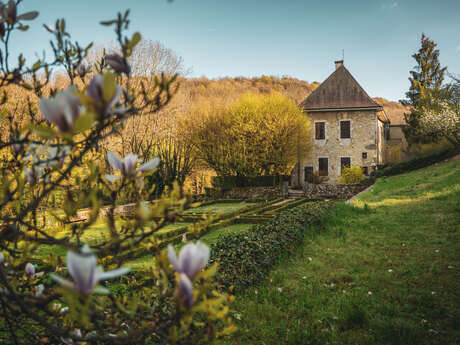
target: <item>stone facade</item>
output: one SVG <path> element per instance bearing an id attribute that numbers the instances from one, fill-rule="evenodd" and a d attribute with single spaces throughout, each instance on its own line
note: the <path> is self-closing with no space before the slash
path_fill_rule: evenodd
<path id="1" fill-rule="evenodd" d="M 305 175 L 306 167 L 312 167 L 314 173 L 319 173 L 319 158 L 327 158 L 327 163 L 328 167 L 327 176 L 324 176 L 324 182 L 333 184 L 337 183 L 341 174 L 341 158 L 349 157 L 352 166 L 356 166 L 367 167 L 369 173 L 376 165 L 381 164 L 383 160 L 384 140 L 384 124 L 377 118 L 377 111 L 373 110 L 358 110 L 354 111 L 335 111 L 313 112 L 308 114 L 311 119 L 313 131 L 313 138 L 315 138 L 315 127 L 317 122 L 325 122 L 325 139 L 313 139 L 314 143 L 312 149 L 304 159 L 300 161 L 300 170 L 298 166 L 294 171 L 294 175 L 290 183 L 297 185 L 305 185 L 306 181 Z M 340 137 L 340 122 L 344 120 L 350 121 L 350 138 L 344 139 Z"/>

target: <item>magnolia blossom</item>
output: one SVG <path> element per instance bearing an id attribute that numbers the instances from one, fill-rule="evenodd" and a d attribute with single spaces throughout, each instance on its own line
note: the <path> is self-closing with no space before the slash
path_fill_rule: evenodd
<path id="1" fill-rule="evenodd" d="M 35 297 L 40 297 L 43 293 L 45 288 L 43 284 L 40 284 L 34 287 L 35 293 Z"/>
<path id="2" fill-rule="evenodd" d="M 123 57 L 119 55 L 114 53 L 115 54 L 110 54 L 105 56 L 104 60 L 106 64 L 110 66 L 116 73 L 122 73 L 129 74 L 131 69 L 127 62 L 126 61 Z"/>
<path id="3" fill-rule="evenodd" d="M 86 74 L 88 74 L 91 70 L 91 66 L 89 66 L 85 63 L 83 62 L 79 64 L 76 70 L 77 70 L 78 75 L 82 78 L 84 78 Z"/>
<path id="4" fill-rule="evenodd" d="M 179 258 L 177 258 L 174 248 L 170 245 L 168 247 L 168 257 L 170 262 L 174 267 L 176 271 L 180 274 L 178 296 L 189 309 L 193 304 L 193 288 L 192 281 L 200 270 L 204 268 L 209 260 L 210 252 L 209 248 L 201 242 L 197 240 L 196 244 L 190 243 L 184 246 L 179 253 Z"/>
<path id="5" fill-rule="evenodd" d="M 187 308 L 191 308 L 193 304 L 193 288 L 191 280 L 190 280 L 186 274 L 182 273 L 180 274 L 179 287 L 178 294 L 182 301 L 183 301 Z"/>
<path id="6" fill-rule="evenodd" d="M 179 258 L 177 258 L 176 253 L 174 249 L 170 244 L 168 247 L 168 257 L 170 262 L 178 273 L 182 273 L 186 274 L 189 279 L 193 280 L 198 272 L 205 267 L 209 260 L 210 254 L 210 250 L 206 245 L 199 241 L 197 241 L 196 244 L 190 243 L 186 245 L 181 249 L 179 254 Z"/>
<path id="7" fill-rule="evenodd" d="M 95 255 L 91 251 L 88 245 L 84 245 L 81 250 L 81 255 L 72 251 L 68 251 L 66 261 L 68 270 L 74 281 L 72 282 L 52 273 L 51 278 L 66 287 L 73 289 L 82 295 L 87 295 L 94 291 L 99 292 L 108 293 L 107 289 L 100 287 L 96 288 L 98 282 L 120 276 L 129 272 L 130 268 L 126 267 L 104 272 L 103 268 L 97 265 L 97 260 Z"/>
<path id="8" fill-rule="evenodd" d="M 35 19 L 38 15 L 38 12 L 34 11 L 28 12 L 21 15 L 17 16 L 17 9 L 16 2 L 12 0 L 9 0 L 8 4 L 6 5 L 2 3 L 0 3 L 0 13 L 2 16 L 2 22 L 6 20 L 13 24 L 20 20 L 31 20 Z"/>
<path id="9" fill-rule="evenodd" d="M 55 124 L 61 132 L 68 132 L 72 131 L 74 123 L 80 114 L 80 100 L 75 94 L 73 88 L 68 88 L 67 90 L 59 93 L 53 98 L 47 99 L 41 97 L 40 104 L 40 109 L 45 119 L 51 123 Z"/>
<path id="10" fill-rule="evenodd" d="M 28 276 L 33 277 L 35 274 L 35 268 L 33 264 L 29 263 L 27 263 L 25 267 L 25 272 Z"/>
<path id="11" fill-rule="evenodd" d="M 139 173 L 146 172 L 156 169 L 160 162 L 159 158 L 154 158 L 143 164 L 139 168 L 135 169 L 136 164 L 138 160 L 138 156 L 134 154 L 128 154 L 123 159 L 119 158 L 116 154 L 112 152 L 108 152 L 107 159 L 110 165 L 116 170 L 120 171 L 124 177 L 134 176 Z M 112 182 L 118 179 L 120 176 L 112 175 L 106 175 L 107 179 Z"/>
<path id="12" fill-rule="evenodd" d="M 104 77 L 100 74 L 98 74 L 93 77 L 87 89 L 87 93 L 90 98 L 92 98 L 95 109 L 102 117 L 105 117 L 111 113 L 118 113 L 122 111 L 119 109 L 112 109 L 118 103 L 122 93 L 122 89 L 121 86 L 117 85 L 114 92 L 107 101 L 104 97 Z"/>

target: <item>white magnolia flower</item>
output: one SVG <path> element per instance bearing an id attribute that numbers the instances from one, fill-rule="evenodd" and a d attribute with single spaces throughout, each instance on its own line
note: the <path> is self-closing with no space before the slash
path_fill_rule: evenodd
<path id="1" fill-rule="evenodd" d="M 35 274 L 35 268 L 33 264 L 29 263 L 27 263 L 25 267 L 25 272 L 28 276 L 33 277 Z"/>
<path id="2" fill-rule="evenodd" d="M 45 289 L 44 285 L 42 284 L 40 284 L 34 287 L 35 293 L 35 297 L 40 297 L 43 293 Z"/>
<path id="3" fill-rule="evenodd" d="M 115 53 L 114 54 L 110 54 L 105 56 L 104 59 L 105 64 L 109 65 L 116 73 L 124 73 L 128 75 L 130 73 L 131 69 L 129 65 L 123 57 Z"/>
<path id="4" fill-rule="evenodd" d="M 136 164 L 138 160 L 138 156 L 132 153 L 127 155 L 122 159 L 117 156 L 114 152 L 108 152 L 107 159 L 110 165 L 116 170 L 120 171 L 124 177 L 133 176 L 137 175 L 138 173 L 147 172 L 153 170 L 158 166 L 160 162 L 159 158 L 154 158 L 143 164 L 139 168 L 135 169 Z M 106 177 L 110 182 L 117 180 L 119 176 L 107 174 Z"/>
<path id="5" fill-rule="evenodd" d="M 55 124 L 61 132 L 71 132 L 73 128 L 74 123 L 80 114 L 80 99 L 74 94 L 74 89 L 70 86 L 66 91 L 60 92 L 53 98 L 47 99 L 41 97 L 40 104 L 40 109 L 44 118 L 51 123 Z"/>
<path id="6" fill-rule="evenodd" d="M 197 241 L 196 244 L 190 243 L 186 245 L 181 249 L 179 254 L 179 258 L 177 258 L 176 253 L 174 249 L 170 244 L 168 247 L 168 257 L 170 262 L 178 273 L 182 273 L 186 274 L 189 279 L 193 280 L 198 272 L 205 267 L 209 260 L 210 254 L 210 250 L 206 245 L 199 241 Z"/>
<path id="7" fill-rule="evenodd" d="M 120 85 L 117 85 L 113 93 L 108 100 L 103 96 L 107 96 L 104 92 L 104 77 L 100 74 L 96 74 L 93 78 L 88 86 L 87 91 L 88 96 L 93 99 L 93 104 L 95 109 L 102 117 L 106 117 L 108 115 L 112 113 L 119 113 L 122 109 L 113 109 L 114 107 L 119 101 L 123 91 Z"/>
<path id="8" fill-rule="evenodd" d="M 178 293 L 179 297 L 183 302 L 186 306 L 187 308 L 191 308 L 193 304 L 193 286 L 191 281 L 186 274 L 182 273 L 180 275 L 179 288 Z"/>
<path id="9" fill-rule="evenodd" d="M 73 289 L 82 295 L 87 295 L 94 291 L 104 293 L 108 293 L 108 290 L 102 287 L 96 287 L 99 281 L 102 281 L 120 276 L 129 272 L 130 268 L 126 267 L 104 272 L 103 268 L 97 265 L 97 260 L 95 255 L 91 251 L 88 245 L 84 245 L 81 250 L 81 255 L 72 251 L 68 251 L 67 256 L 67 266 L 69 273 L 73 278 L 73 282 L 65 279 L 57 275 L 52 274 L 51 278 L 66 287 Z"/>
<path id="10" fill-rule="evenodd" d="M 168 257 L 170 262 L 174 267 L 175 269 L 180 275 L 178 294 L 180 299 L 182 300 L 186 307 L 190 308 L 193 304 L 193 288 L 192 281 L 200 270 L 204 268 L 209 260 L 210 254 L 210 250 L 206 245 L 197 240 L 196 244 L 190 243 L 184 246 L 180 251 L 178 259 L 174 249 L 170 244 L 168 247 Z"/>

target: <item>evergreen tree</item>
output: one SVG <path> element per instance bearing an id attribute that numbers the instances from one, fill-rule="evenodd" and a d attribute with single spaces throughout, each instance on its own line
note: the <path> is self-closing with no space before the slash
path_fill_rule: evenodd
<path id="1" fill-rule="evenodd" d="M 412 55 L 417 64 L 410 73 L 409 82 L 410 80 L 410 86 L 409 90 L 406 94 L 406 99 L 401 101 L 402 104 L 410 106 L 412 110 L 410 114 L 405 114 L 406 120 L 408 125 L 405 129 L 406 138 L 411 142 L 425 142 L 434 140 L 434 137 L 428 137 L 424 134 L 420 132 L 419 120 L 420 116 L 418 109 L 427 98 L 431 98 L 435 95 L 443 92 L 442 84 L 444 79 L 444 74 L 447 67 L 441 67 L 439 60 L 439 50 L 436 48 L 437 44 L 422 33 L 421 40 L 421 47 L 417 52 Z"/>

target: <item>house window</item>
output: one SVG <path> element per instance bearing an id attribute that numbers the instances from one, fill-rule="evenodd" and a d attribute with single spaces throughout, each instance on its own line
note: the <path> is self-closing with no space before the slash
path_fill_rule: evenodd
<path id="1" fill-rule="evenodd" d="M 362 166 L 362 170 L 364 174 L 364 175 L 368 176 L 369 174 L 369 170 L 367 166 L 363 167 Z"/>
<path id="2" fill-rule="evenodd" d="M 362 152 L 362 159 L 367 159 L 367 152 Z"/>
<path id="3" fill-rule="evenodd" d="M 347 139 L 351 138 L 350 127 L 350 120 L 343 120 L 345 121 L 340 121 L 340 138 L 343 139 Z"/>
<path id="4" fill-rule="evenodd" d="M 304 169 L 304 181 L 306 182 L 313 183 L 313 167 L 311 166 L 305 166 Z"/>
<path id="5" fill-rule="evenodd" d="M 341 167 L 341 171 L 342 171 L 344 167 L 350 168 L 351 166 L 351 158 L 349 157 L 341 157 L 340 165 Z"/>
<path id="6" fill-rule="evenodd" d="M 328 158 L 319 158 L 318 161 L 319 171 L 319 175 L 322 176 L 328 176 Z"/>
<path id="7" fill-rule="evenodd" d="M 315 125 L 315 138 L 316 140 L 320 140 L 325 139 L 325 122 L 316 122 Z"/>

